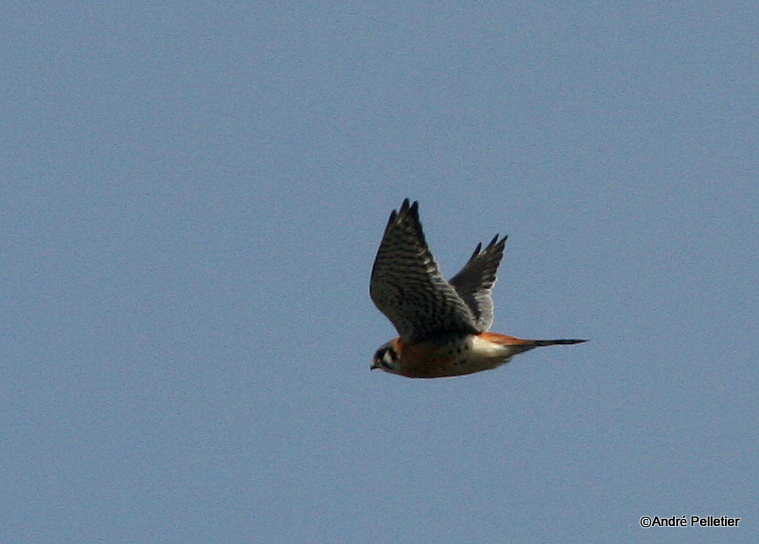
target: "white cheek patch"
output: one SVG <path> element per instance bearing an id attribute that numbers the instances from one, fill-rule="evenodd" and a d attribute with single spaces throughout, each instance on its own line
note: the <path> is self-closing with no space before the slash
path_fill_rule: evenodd
<path id="1" fill-rule="evenodd" d="M 383 361 L 385 364 L 387 366 L 394 369 L 396 365 L 397 357 L 395 353 L 391 350 L 387 350 L 383 355 Z"/>

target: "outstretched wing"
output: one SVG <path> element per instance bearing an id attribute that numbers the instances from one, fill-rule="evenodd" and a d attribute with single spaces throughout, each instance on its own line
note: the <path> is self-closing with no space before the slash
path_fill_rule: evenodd
<path id="1" fill-rule="evenodd" d="M 400 209 L 391 213 L 388 223 L 373 266 L 370 285 L 370 296 L 377 307 L 393 324 L 404 341 L 414 343 L 434 339 L 442 335 L 458 333 L 480 333 L 470 309 L 451 284 L 445 281 L 426 243 L 418 215 L 418 201 L 411 204 L 405 199 Z"/>
<path id="2" fill-rule="evenodd" d="M 488 331 L 493 321 L 493 311 L 492 288 L 496 280 L 497 269 L 502 259 L 505 245 L 508 236 L 503 237 L 500 242 L 497 234 L 482 252 L 482 244 L 478 244 L 474 252 L 467 263 L 458 274 L 451 279 L 450 283 L 468 306 L 473 315 L 478 329 L 482 331 Z"/>

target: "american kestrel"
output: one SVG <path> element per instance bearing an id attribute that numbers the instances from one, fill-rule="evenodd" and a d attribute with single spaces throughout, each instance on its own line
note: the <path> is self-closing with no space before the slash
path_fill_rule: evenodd
<path id="1" fill-rule="evenodd" d="M 418 213 L 418 201 L 411 204 L 406 198 L 398 211 L 392 210 L 372 270 L 369 294 L 375 304 L 397 329 L 399 336 L 380 347 L 375 353 L 371 367 L 410 378 L 434 378 L 464 375 L 494 368 L 509 362 L 512 356 L 542 346 L 586 342 L 581 339 L 529 340 L 488 332 L 493 320 L 493 305 L 491 294 L 507 237 L 495 236 L 485 248 L 479 243 L 466 265 L 448 283 L 443 277 L 426 243 Z"/>

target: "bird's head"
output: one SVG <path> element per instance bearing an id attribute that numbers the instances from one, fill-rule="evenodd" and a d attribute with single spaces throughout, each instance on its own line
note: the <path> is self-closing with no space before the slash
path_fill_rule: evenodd
<path id="1" fill-rule="evenodd" d="M 380 369 L 392 373 L 398 373 L 400 356 L 394 346 L 394 341 L 390 341 L 383 345 L 375 352 L 372 365 L 370 367 L 371 370 Z"/>

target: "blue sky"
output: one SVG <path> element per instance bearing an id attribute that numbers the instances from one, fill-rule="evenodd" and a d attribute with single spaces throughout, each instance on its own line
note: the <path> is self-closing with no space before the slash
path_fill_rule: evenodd
<path id="1" fill-rule="evenodd" d="M 7 2 L 0 8 L 4 145 L 0 149 L 0 231 L 3 376 L 0 385 L 2 542 L 42 542 L 755 542 L 759 532 L 757 437 L 759 266 L 759 63 L 759 9 L 751 2 L 511 3 L 480 2 L 110 3 Z M 418 200 L 428 241 L 445 275 L 455 274 L 477 244 L 498 233 L 510 235 L 496 288 L 494 331 L 527 338 L 584 337 L 588 344 L 535 350 L 494 371 L 455 379 L 411 380 L 368 370 L 372 353 L 395 332 L 368 299 L 369 272 L 388 214 L 406 197 Z M 740 516 L 740 528 L 639 528 L 643 516 Z"/>

